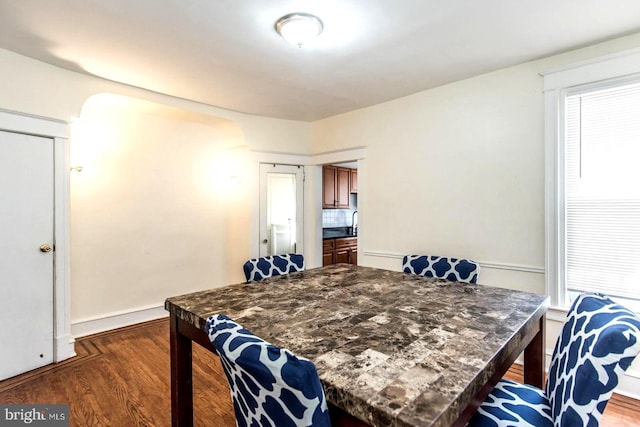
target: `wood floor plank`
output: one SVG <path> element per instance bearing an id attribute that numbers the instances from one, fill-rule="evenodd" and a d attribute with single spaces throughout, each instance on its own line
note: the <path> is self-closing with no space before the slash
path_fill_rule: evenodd
<path id="1" fill-rule="evenodd" d="M 92 426 L 111 425 L 110 421 L 111 415 L 110 411 L 105 411 L 98 400 L 102 398 L 102 394 L 97 395 L 92 389 L 87 386 L 88 382 L 86 378 L 88 376 L 94 379 L 92 365 L 84 364 L 82 369 L 77 369 L 73 366 L 63 374 L 67 374 L 62 381 L 65 387 L 61 390 L 56 390 L 55 395 L 51 389 L 48 397 L 61 403 L 68 403 L 70 406 L 70 426 Z M 54 375 L 62 375 L 63 372 L 55 372 Z"/>
<path id="2" fill-rule="evenodd" d="M 140 426 L 169 427 L 171 423 L 170 407 L 169 323 L 166 318 L 79 339 L 76 343 L 77 357 L 61 363 L 45 367 L 0 382 L 0 403 L 68 403 L 70 407 L 71 426 L 83 427 L 98 426 Z M 218 358 L 195 343 L 193 348 L 194 426 L 199 427 L 210 426 L 223 427 L 236 425 L 229 391 L 225 376 Z M 605 412 L 601 425 L 605 427 L 628 427 L 640 425 L 640 401 L 614 394 Z M 522 382 L 522 367 L 514 364 L 504 377 Z"/>
<path id="3" fill-rule="evenodd" d="M 103 407 L 107 405 L 111 407 L 123 408 L 125 410 L 117 414 L 117 419 L 112 419 L 114 425 L 119 425 L 152 426 L 156 425 L 151 414 L 145 406 L 145 402 L 149 402 L 145 395 L 141 390 L 144 387 L 143 382 L 145 376 L 141 371 L 137 379 L 131 377 L 128 373 L 128 368 L 123 368 L 120 364 L 115 365 L 103 362 L 102 370 L 104 375 L 105 383 L 110 385 L 113 398 L 111 402 L 103 404 Z"/>

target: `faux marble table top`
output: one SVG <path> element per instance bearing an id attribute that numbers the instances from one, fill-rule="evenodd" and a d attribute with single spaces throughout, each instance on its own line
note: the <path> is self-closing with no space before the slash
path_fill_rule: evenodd
<path id="1" fill-rule="evenodd" d="M 208 315 L 219 313 L 226 314 L 263 339 L 312 360 L 317 367 L 328 401 L 374 426 L 449 426 L 495 370 L 519 343 L 521 336 L 548 308 L 547 296 L 481 285 L 471 285 L 359 266 L 337 264 L 247 284 L 240 284 L 169 298 L 165 301 L 165 308 L 187 322 L 202 330 Z"/>

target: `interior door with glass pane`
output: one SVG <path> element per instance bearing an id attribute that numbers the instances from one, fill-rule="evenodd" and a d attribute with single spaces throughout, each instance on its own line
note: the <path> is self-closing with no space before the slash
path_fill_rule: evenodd
<path id="1" fill-rule="evenodd" d="M 302 166 L 267 164 L 260 164 L 260 256 L 266 256 L 293 253 L 301 253 L 302 249 L 303 223 L 303 188 L 304 170 Z"/>

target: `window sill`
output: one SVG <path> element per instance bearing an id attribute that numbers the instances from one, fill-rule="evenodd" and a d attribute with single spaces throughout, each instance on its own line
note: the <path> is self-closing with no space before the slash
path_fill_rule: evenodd
<path id="1" fill-rule="evenodd" d="M 556 306 L 552 306 L 547 310 L 546 317 L 549 321 L 550 320 L 561 322 L 564 322 L 566 319 L 568 308 L 565 308 Z"/>

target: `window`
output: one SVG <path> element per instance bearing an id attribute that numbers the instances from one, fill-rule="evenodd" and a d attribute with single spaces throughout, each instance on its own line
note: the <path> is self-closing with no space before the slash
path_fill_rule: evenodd
<path id="1" fill-rule="evenodd" d="M 626 73 L 619 75 L 621 69 L 605 60 L 545 75 L 547 122 L 547 210 L 547 287 L 554 305 L 567 306 L 579 292 L 601 292 L 617 298 L 628 307 L 640 312 L 640 74 Z M 594 66 L 605 73 L 593 75 Z M 635 73 L 640 72 L 640 67 L 636 57 Z M 616 56 L 614 62 L 624 57 Z M 637 52 L 629 56 L 638 56 Z"/>
<path id="2" fill-rule="evenodd" d="M 570 294 L 584 291 L 603 292 L 613 296 L 640 300 L 640 82 L 607 88 L 568 93 L 565 99 L 565 213 L 566 246 L 565 251 L 566 287 Z"/>

